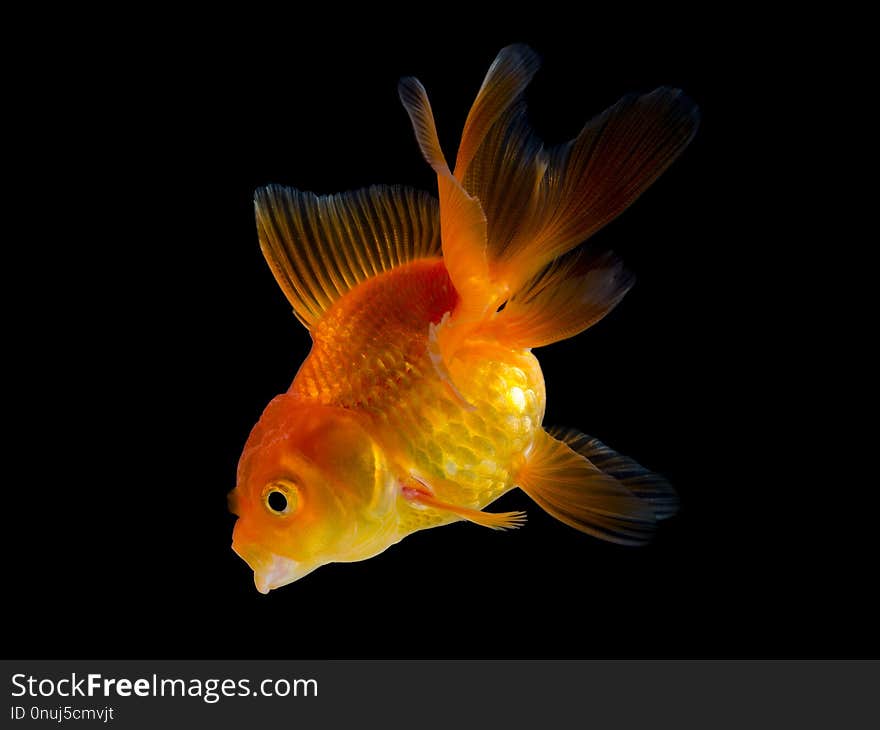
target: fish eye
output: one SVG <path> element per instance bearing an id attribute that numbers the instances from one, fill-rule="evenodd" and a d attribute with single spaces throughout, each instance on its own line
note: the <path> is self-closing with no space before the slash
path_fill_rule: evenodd
<path id="1" fill-rule="evenodd" d="M 297 504 L 297 487 L 292 482 L 285 480 L 279 480 L 269 483 L 263 492 L 263 503 L 268 511 L 277 516 L 281 516 L 288 515 L 295 511 Z"/>
<path id="2" fill-rule="evenodd" d="M 267 497 L 267 503 L 270 509 L 275 512 L 282 513 L 286 511 L 288 505 L 286 497 L 282 491 L 278 490 L 272 490 Z"/>

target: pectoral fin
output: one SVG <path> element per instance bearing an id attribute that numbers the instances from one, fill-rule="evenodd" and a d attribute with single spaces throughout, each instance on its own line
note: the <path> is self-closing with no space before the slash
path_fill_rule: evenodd
<path id="1" fill-rule="evenodd" d="M 518 511 L 501 513 L 491 513 L 459 506 L 442 501 L 423 488 L 406 486 L 403 490 L 404 497 L 411 503 L 450 513 L 473 523 L 496 530 L 514 529 L 520 527 L 525 522 L 526 516 L 525 512 Z"/>

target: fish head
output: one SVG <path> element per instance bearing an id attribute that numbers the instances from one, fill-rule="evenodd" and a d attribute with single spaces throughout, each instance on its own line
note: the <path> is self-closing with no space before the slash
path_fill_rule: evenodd
<path id="1" fill-rule="evenodd" d="M 360 419 L 344 409 L 320 405 L 282 394 L 269 404 L 249 437 L 239 463 L 236 488 L 229 495 L 230 510 L 239 516 L 233 532 L 233 549 L 254 570 L 255 585 L 262 594 L 292 582 L 327 563 L 359 560 L 375 555 L 396 540 L 393 480 L 381 449 Z"/>

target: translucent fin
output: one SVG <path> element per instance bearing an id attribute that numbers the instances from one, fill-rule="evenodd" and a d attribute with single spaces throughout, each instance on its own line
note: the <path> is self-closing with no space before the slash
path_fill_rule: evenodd
<path id="1" fill-rule="evenodd" d="M 627 545 L 639 545 L 647 543 L 653 535 L 656 525 L 651 505 L 637 497 L 614 478 L 608 476 L 565 444 L 542 431 L 537 435 L 524 467 L 517 476 L 516 483 L 548 513 L 570 526 L 604 540 Z"/>
<path id="2" fill-rule="evenodd" d="M 625 210 L 681 153 L 696 133 L 699 116 L 696 106 L 678 90 L 663 87 L 643 96 L 629 95 L 586 125 L 574 142 L 550 150 L 548 167 L 537 195 L 539 205 L 532 222 L 535 240 L 532 244 L 525 233 L 521 232 L 514 248 L 523 250 L 531 246 L 544 251 L 539 258 L 553 259 L 580 243 Z"/>
<path id="3" fill-rule="evenodd" d="M 465 123 L 455 165 L 456 178 L 460 180 L 489 131 L 501 115 L 520 97 L 540 66 L 540 61 L 536 53 L 526 45 L 516 44 L 502 49 L 489 69 Z"/>
<path id="4" fill-rule="evenodd" d="M 552 260 L 572 249 L 618 215 L 664 171 L 689 143 L 698 125 L 697 107 L 677 90 L 662 87 L 645 96 L 629 95 L 587 124 L 574 141 L 548 149 L 529 126 L 522 91 L 537 67 L 537 58 L 521 50 L 516 53 L 526 60 L 515 62 L 506 48 L 490 69 L 468 121 L 455 173 L 467 192 L 479 200 L 487 219 L 488 258 L 492 280 L 500 287 L 514 292 Z M 510 67 L 508 74 L 497 70 Z M 471 150 L 481 135 L 475 151 Z"/>
<path id="5" fill-rule="evenodd" d="M 511 347 L 539 347 L 574 336 L 591 326 L 614 308 L 633 284 L 634 278 L 610 253 L 596 259 L 577 252 L 557 260 L 515 294 L 488 328 L 498 340 Z"/>
<path id="6" fill-rule="evenodd" d="M 415 77 L 406 77 L 400 80 L 398 87 L 399 97 L 410 118 L 420 148 L 424 157 L 431 167 L 439 174 L 450 173 L 449 169 L 440 145 L 432 110 L 426 91 L 421 83 Z"/>
<path id="7" fill-rule="evenodd" d="M 311 327 L 334 301 L 363 280 L 413 260 L 438 256 L 441 249 L 438 205 L 436 199 L 426 193 L 403 187 L 376 186 L 343 194 L 321 196 L 276 185 L 256 190 L 255 203 L 259 240 L 266 260 L 299 319 L 307 328 Z"/>
<path id="8" fill-rule="evenodd" d="M 486 219 L 479 201 L 467 193 L 450 171 L 441 150 L 429 101 L 424 88 L 417 79 L 410 77 L 401 80 L 399 86 L 400 98 L 410 117 L 422 153 L 437 174 L 440 203 L 443 257 L 447 270 L 460 298 L 456 313 L 458 319 L 477 319 L 487 311 L 496 297 L 489 291 Z"/>
<path id="9" fill-rule="evenodd" d="M 489 288 L 488 261 L 486 254 L 486 220 L 478 201 L 467 194 L 451 175 L 437 177 L 441 203 L 441 223 L 443 256 L 450 278 L 460 297 L 460 303 L 455 316 L 460 320 L 476 319 L 485 314 L 497 298 Z"/>
<path id="10" fill-rule="evenodd" d="M 500 513 L 490 513 L 459 506 L 441 501 L 428 492 L 420 489 L 404 488 L 403 493 L 408 501 L 438 510 L 448 512 L 478 525 L 497 530 L 514 529 L 523 525 L 526 519 L 526 513 L 520 511 Z"/>
<path id="11" fill-rule="evenodd" d="M 633 460 L 616 452 L 597 439 L 572 429 L 554 429 L 550 431 L 554 437 L 564 442 L 572 449 L 585 457 L 600 470 L 619 481 L 636 496 L 650 504 L 657 520 L 667 519 L 677 513 L 679 506 L 679 499 L 674 489 L 663 477 L 648 470 Z"/>

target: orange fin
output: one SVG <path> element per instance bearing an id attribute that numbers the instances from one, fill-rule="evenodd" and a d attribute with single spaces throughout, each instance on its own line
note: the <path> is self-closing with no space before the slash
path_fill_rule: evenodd
<path id="1" fill-rule="evenodd" d="M 429 165 L 440 175 L 448 174 L 450 171 L 441 148 L 431 106 L 426 91 L 421 83 L 415 77 L 406 77 L 400 80 L 398 87 L 399 96 L 410 118 L 421 151 Z"/>
<path id="2" fill-rule="evenodd" d="M 588 123 L 574 140 L 562 145 L 546 146 L 528 123 L 523 92 L 538 66 L 537 57 L 525 46 L 515 46 L 502 50 L 489 72 L 468 118 L 455 172 L 467 193 L 479 200 L 487 220 L 487 240 L 490 275 L 495 285 L 513 292 L 555 258 L 577 246 L 629 206 L 682 152 L 696 132 L 699 116 L 696 106 L 678 90 L 663 87 L 643 96 L 629 95 Z"/>
<path id="3" fill-rule="evenodd" d="M 674 489 L 665 478 L 648 470 L 635 461 L 614 451 L 597 439 L 573 429 L 551 429 L 553 436 L 567 444 L 570 448 L 585 457 L 600 470 L 618 480 L 635 495 L 650 505 L 657 520 L 667 519 L 677 513 L 679 506 L 679 499 Z"/>
<path id="4" fill-rule="evenodd" d="M 459 506 L 444 502 L 438 499 L 424 489 L 404 486 L 403 495 L 409 502 L 442 511 L 448 512 L 478 525 L 497 530 L 515 529 L 522 526 L 526 519 L 526 513 L 520 511 L 500 513 L 491 513 Z"/>
<path id="5" fill-rule="evenodd" d="M 275 277 L 291 304 L 298 318 L 309 330 L 332 303 L 363 280 L 413 260 L 439 256 L 441 252 L 438 201 L 429 194 L 398 186 L 376 186 L 344 194 L 321 196 L 276 185 L 257 189 L 255 196 L 256 217 L 261 248 Z"/>
<path id="6" fill-rule="evenodd" d="M 420 148 L 425 158 L 437 174 L 439 191 L 443 257 L 447 270 L 460 299 L 456 309 L 456 318 L 478 319 L 488 311 L 496 298 L 489 289 L 486 218 L 479 201 L 465 190 L 451 172 L 440 147 L 430 103 L 424 88 L 417 79 L 411 77 L 400 80 L 399 95 L 413 125 Z"/>
<path id="7" fill-rule="evenodd" d="M 487 73 L 465 123 L 455 165 L 456 177 L 461 180 L 487 134 L 503 113 L 520 97 L 540 66 L 540 61 L 536 53 L 526 45 L 516 44 L 503 48 L 498 54 Z"/>
<path id="8" fill-rule="evenodd" d="M 548 513 L 570 526 L 604 540 L 629 545 L 640 545 L 649 542 L 656 528 L 655 516 L 650 504 L 637 497 L 617 480 L 605 474 L 583 456 L 577 453 L 564 443 L 541 431 L 536 437 L 525 465 L 517 476 L 516 483 Z"/>
<path id="9" fill-rule="evenodd" d="M 503 310 L 498 313 L 488 328 L 499 341 L 511 347 L 539 347 L 574 336 L 596 323 L 616 306 L 633 284 L 635 278 L 625 270 L 620 262 L 609 254 L 591 259 L 579 252 L 557 260 L 510 298 Z"/>
<path id="10" fill-rule="evenodd" d="M 563 324 L 549 332 L 550 313 L 537 333 L 537 342 L 554 342 L 588 326 L 611 308 L 624 288 L 605 267 L 580 281 L 567 281 L 558 294 L 547 291 L 546 280 L 562 281 L 558 271 L 541 274 L 550 263 L 572 250 L 629 206 L 681 153 L 696 133 L 699 117 L 697 106 L 676 89 L 661 87 L 646 95 L 629 95 L 588 123 L 573 141 L 547 147 L 529 125 L 523 93 L 539 67 L 538 55 L 522 44 L 503 48 L 490 68 L 466 120 L 453 176 L 442 152 L 426 91 L 415 78 L 401 80 L 400 97 L 410 116 L 422 153 L 438 174 L 444 261 L 460 299 L 449 326 L 473 322 L 494 314 L 498 306 L 525 287 L 536 297 L 535 278 L 543 278 L 544 311 L 565 313 Z M 507 321 L 512 337 L 530 328 L 510 317 Z M 577 297 L 589 288 L 594 301 L 584 304 Z M 445 347 L 454 354 L 455 348 L 447 342 Z"/>

